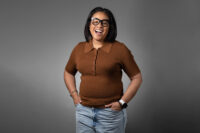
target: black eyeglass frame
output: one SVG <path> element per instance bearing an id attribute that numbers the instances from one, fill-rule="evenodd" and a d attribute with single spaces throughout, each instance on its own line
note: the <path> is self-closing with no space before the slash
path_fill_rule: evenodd
<path id="1" fill-rule="evenodd" d="M 92 23 L 94 26 L 97 26 L 100 22 L 103 26 L 104 27 L 108 27 L 110 23 L 109 19 L 105 19 L 101 20 L 97 18 L 92 17 L 91 19 L 92 21 L 96 19 L 97 21 L 98 19 L 98 24 L 96 25 L 95 25 Z M 108 22 L 108 26 L 105 26 L 103 22 L 106 22 L 104 21 Z"/>

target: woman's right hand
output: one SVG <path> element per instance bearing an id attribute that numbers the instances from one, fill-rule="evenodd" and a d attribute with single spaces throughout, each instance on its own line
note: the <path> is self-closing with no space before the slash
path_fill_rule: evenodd
<path id="1" fill-rule="evenodd" d="M 73 96 L 73 101 L 75 106 L 76 105 L 80 103 L 81 103 L 81 98 L 80 97 L 76 92 Z"/>

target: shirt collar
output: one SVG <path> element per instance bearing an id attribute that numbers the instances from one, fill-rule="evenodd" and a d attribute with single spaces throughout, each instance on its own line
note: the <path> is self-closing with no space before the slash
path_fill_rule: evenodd
<path id="1" fill-rule="evenodd" d="M 112 43 L 110 42 L 104 42 L 103 46 L 99 48 L 101 49 L 107 53 L 109 53 L 111 49 L 112 45 Z M 94 49 L 92 41 L 92 39 L 90 39 L 89 42 L 88 42 L 85 44 L 84 53 L 86 53 L 92 50 L 93 49 Z"/>

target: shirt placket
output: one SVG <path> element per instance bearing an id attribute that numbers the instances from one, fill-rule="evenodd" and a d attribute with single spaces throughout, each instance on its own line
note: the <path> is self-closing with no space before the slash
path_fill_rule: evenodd
<path id="1" fill-rule="evenodd" d="M 94 55 L 93 66 L 93 75 L 96 76 L 96 61 L 97 63 L 99 49 L 95 49 L 94 51 Z"/>

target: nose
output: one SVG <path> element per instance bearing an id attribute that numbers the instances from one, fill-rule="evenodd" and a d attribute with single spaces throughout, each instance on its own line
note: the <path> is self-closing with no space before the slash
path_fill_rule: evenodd
<path id="1" fill-rule="evenodd" d="M 100 23 L 96 26 L 100 27 L 103 27 L 103 23 L 101 22 L 98 22 Z"/>

